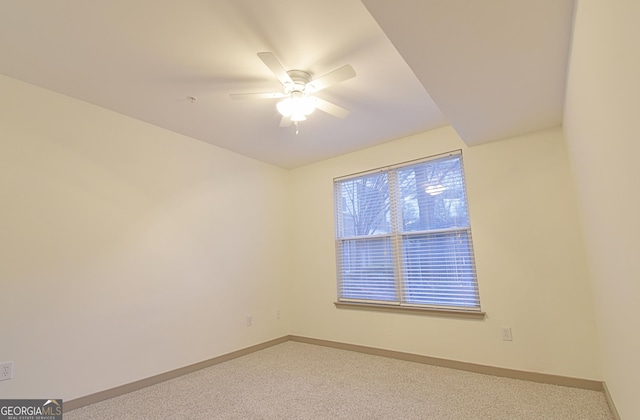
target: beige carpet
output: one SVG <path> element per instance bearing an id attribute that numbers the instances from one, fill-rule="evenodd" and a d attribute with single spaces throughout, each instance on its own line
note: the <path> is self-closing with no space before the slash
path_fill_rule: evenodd
<path id="1" fill-rule="evenodd" d="M 255 353 L 125 395 L 65 413 L 64 420 L 95 419 L 383 419 L 612 419 L 603 393 L 599 392 L 495 377 L 295 342 L 287 342 Z"/>

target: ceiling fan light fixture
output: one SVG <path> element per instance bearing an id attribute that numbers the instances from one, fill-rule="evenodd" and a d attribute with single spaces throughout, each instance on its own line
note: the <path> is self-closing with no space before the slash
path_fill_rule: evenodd
<path id="1" fill-rule="evenodd" d="M 292 113 L 290 117 L 292 122 L 297 122 L 306 120 L 306 115 L 298 110 L 297 112 Z"/>
<path id="2" fill-rule="evenodd" d="M 276 106 L 279 113 L 286 117 L 291 117 L 292 121 L 302 121 L 306 119 L 306 115 L 311 114 L 316 108 L 317 101 L 315 97 L 311 96 L 306 96 L 300 92 L 295 91 L 290 94 L 290 96 L 279 101 Z"/>
<path id="3" fill-rule="evenodd" d="M 277 103 L 276 107 L 279 113 L 283 116 L 287 117 L 291 116 L 293 108 L 291 101 L 291 98 L 286 98 L 281 100 Z"/>

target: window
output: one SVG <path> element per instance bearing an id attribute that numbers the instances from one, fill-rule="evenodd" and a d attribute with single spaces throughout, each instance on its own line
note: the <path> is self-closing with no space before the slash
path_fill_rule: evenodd
<path id="1" fill-rule="evenodd" d="M 338 302 L 348 302 L 469 311 L 480 311 L 480 307 L 461 153 L 457 152 L 341 178 L 334 179 L 335 199 L 337 267 L 338 271 Z"/>

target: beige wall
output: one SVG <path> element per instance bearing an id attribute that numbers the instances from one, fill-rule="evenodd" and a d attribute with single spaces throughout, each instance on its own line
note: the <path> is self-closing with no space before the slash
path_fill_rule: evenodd
<path id="1" fill-rule="evenodd" d="M 580 230 L 576 217 L 576 203 L 561 129 L 555 129 L 467 149 L 452 128 L 443 128 L 297 169 L 291 172 L 292 214 L 294 251 L 292 284 L 293 300 L 292 334 L 383 348 L 488 365 L 592 379 L 601 379 L 593 308 Z M 440 153 L 462 148 L 467 179 L 470 210 L 482 307 L 488 315 L 484 321 L 401 314 L 394 314 L 335 308 L 336 292 L 333 198 L 332 178 L 343 175 Z M 510 326 L 513 331 L 513 342 L 501 341 L 500 326 Z"/>
<path id="2" fill-rule="evenodd" d="M 287 334 L 289 330 L 286 286 L 288 278 L 287 203 L 287 175 L 285 171 L 70 98 L 0 76 L 0 300 L 0 361 L 14 360 L 14 379 L 0 382 L 0 398 L 41 398 L 49 396 L 68 400 L 173 369 Z M 253 314 L 253 327 L 245 327 L 245 316 Z M 276 310 L 282 310 L 282 319 L 276 320 Z"/>
<path id="3" fill-rule="evenodd" d="M 640 204 L 640 173 L 638 161 L 640 154 L 640 139 L 637 123 L 640 113 L 640 2 L 633 0 L 579 0 L 576 14 L 564 122 L 569 154 L 577 188 L 590 270 L 593 286 L 602 352 L 603 375 L 621 417 L 625 419 L 640 419 L 639 385 L 640 371 L 640 317 L 637 312 L 640 299 L 640 223 L 638 219 Z"/>

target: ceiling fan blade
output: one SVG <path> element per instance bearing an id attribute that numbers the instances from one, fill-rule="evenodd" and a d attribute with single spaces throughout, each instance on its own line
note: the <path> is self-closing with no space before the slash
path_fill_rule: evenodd
<path id="1" fill-rule="evenodd" d="M 350 65 L 346 65 L 339 68 L 316 79 L 312 80 L 310 84 L 314 87 L 315 91 L 319 91 L 333 85 L 352 78 L 356 75 L 355 71 Z"/>
<path id="2" fill-rule="evenodd" d="M 257 54 L 264 63 L 274 74 L 283 85 L 289 83 L 293 83 L 292 79 L 276 57 L 273 53 L 269 52 L 261 52 Z"/>
<path id="3" fill-rule="evenodd" d="M 288 127 L 292 125 L 292 121 L 290 118 L 290 117 L 283 116 L 280 122 L 279 126 L 282 127 Z"/>
<path id="4" fill-rule="evenodd" d="M 230 94 L 231 99 L 237 100 L 250 99 L 276 99 L 284 97 L 284 93 L 280 92 L 270 92 L 268 93 L 248 93 L 234 94 Z"/>
<path id="5" fill-rule="evenodd" d="M 316 107 L 321 110 L 337 118 L 344 119 L 349 115 L 349 110 L 346 109 L 325 100 L 320 98 L 316 97 L 317 102 L 316 103 Z"/>

